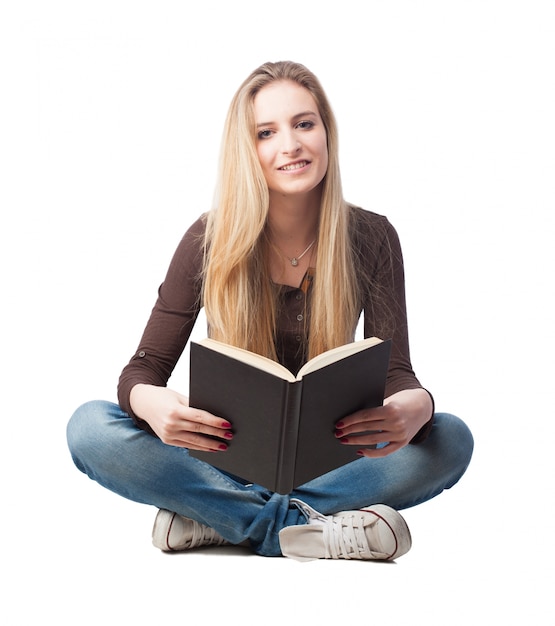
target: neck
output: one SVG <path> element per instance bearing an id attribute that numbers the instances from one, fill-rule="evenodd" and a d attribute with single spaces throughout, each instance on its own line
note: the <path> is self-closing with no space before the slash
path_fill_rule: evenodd
<path id="1" fill-rule="evenodd" d="M 271 193 L 268 217 L 269 233 L 274 243 L 293 243 L 301 246 L 307 245 L 315 239 L 318 227 L 320 208 L 320 196 L 308 198 L 305 196 L 301 198 L 289 196 L 274 196 Z"/>

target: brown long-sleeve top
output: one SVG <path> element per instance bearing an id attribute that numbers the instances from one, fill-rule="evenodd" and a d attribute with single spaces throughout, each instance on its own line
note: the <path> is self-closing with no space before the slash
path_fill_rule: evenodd
<path id="1" fill-rule="evenodd" d="M 422 388 L 411 366 L 405 300 L 404 269 L 400 243 L 396 231 L 385 217 L 351 206 L 351 231 L 354 245 L 357 275 L 361 288 L 361 310 L 365 337 L 374 336 L 392 339 L 392 349 L 386 387 L 386 397 L 402 390 Z M 201 307 L 200 291 L 201 287 L 202 247 L 205 221 L 200 217 L 184 235 L 172 259 L 164 281 L 158 290 L 158 297 L 136 351 L 121 373 L 118 386 L 118 398 L 120 405 L 136 422 L 138 426 L 152 432 L 146 423 L 134 416 L 129 399 L 132 387 L 139 383 L 165 386 L 187 343 Z M 276 347 L 279 361 L 295 373 L 306 360 L 307 330 L 307 317 L 310 313 L 311 276 L 313 270 L 309 270 L 298 288 L 276 284 L 280 304 L 278 314 Z M 431 428 L 431 418 L 410 443 L 418 443 L 427 437 Z"/>

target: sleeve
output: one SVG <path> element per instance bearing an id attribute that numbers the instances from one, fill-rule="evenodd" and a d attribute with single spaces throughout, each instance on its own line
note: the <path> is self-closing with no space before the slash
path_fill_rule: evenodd
<path id="1" fill-rule="evenodd" d="M 134 415 L 129 400 L 131 389 L 137 384 L 142 383 L 165 387 L 186 345 L 200 310 L 202 257 L 202 247 L 204 231 L 204 223 L 202 218 L 195 222 L 182 238 L 172 258 L 165 278 L 158 291 L 158 296 L 136 351 L 122 371 L 118 383 L 118 400 L 121 408 L 129 414 L 141 428 L 146 428 L 146 424 Z"/>
<path id="2" fill-rule="evenodd" d="M 411 364 L 406 306 L 404 266 L 401 246 L 397 232 L 385 217 L 366 212 L 367 216 L 364 227 L 358 230 L 365 237 L 358 247 L 362 254 L 362 262 L 365 269 L 365 287 L 363 291 L 364 337 L 377 336 L 383 338 L 392 338 L 392 348 L 385 393 L 386 398 L 402 390 L 423 388 L 416 375 Z M 426 438 L 432 426 L 433 412 L 430 419 L 413 439 L 410 443 L 418 443 Z M 433 395 L 426 390 L 430 395 L 433 405 Z"/>

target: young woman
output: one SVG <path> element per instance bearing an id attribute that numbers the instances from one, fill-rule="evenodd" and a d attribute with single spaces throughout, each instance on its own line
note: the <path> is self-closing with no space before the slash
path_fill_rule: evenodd
<path id="1" fill-rule="evenodd" d="M 152 542 L 162 550 L 181 550 L 209 544 L 247 544 L 256 554 L 299 558 L 393 559 L 410 550 L 410 533 L 398 510 L 420 504 L 455 484 L 466 470 L 472 454 L 473 437 L 463 422 L 450 414 L 434 414 L 433 396 L 420 385 L 410 365 L 401 250 L 396 232 L 386 218 L 347 204 L 342 195 L 335 119 L 318 79 L 302 65 L 290 62 L 263 64 L 246 79 L 232 100 L 225 125 L 216 206 L 192 225 L 177 248 L 138 348 L 121 375 L 118 388 L 119 405 L 98 401 L 83 404 L 73 415 L 68 426 L 68 444 L 77 467 L 105 487 L 125 497 L 158 507 Z M 282 496 L 240 480 L 188 455 L 189 448 L 225 454 L 225 444 L 215 445 L 212 436 L 232 440 L 233 424 L 188 404 L 187 397 L 165 386 L 184 348 L 203 305 L 211 337 L 274 358 L 296 372 L 309 357 L 351 341 L 362 313 L 364 335 L 393 339 L 384 406 L 337 419 L 338 445 L 356 446 L 361 457 Z"/>

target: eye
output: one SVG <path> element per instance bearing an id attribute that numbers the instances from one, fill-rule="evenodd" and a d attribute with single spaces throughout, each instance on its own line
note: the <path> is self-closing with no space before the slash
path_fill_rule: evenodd
<path id="1" fill-rule="evenodd" d="M 269 138 L 272 134 L 272 131 L 268 129 L 263 129 L 265 130 L 260 130 L 257 135 L 258 139 L 265 139 Z"/>
<path id="2" fill-rule="evenodd" d="M 309 130 L 313 128 L 315 124 L 314 123 L 314 122 L 307 120 L 303 120 L 305 121 L 300 121 L 297 125 L 298 128 L 305 130 Z"/>

